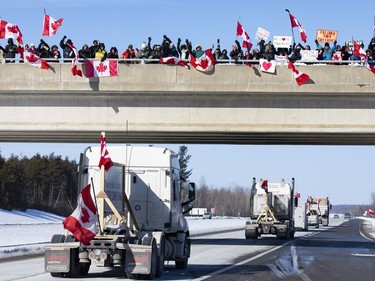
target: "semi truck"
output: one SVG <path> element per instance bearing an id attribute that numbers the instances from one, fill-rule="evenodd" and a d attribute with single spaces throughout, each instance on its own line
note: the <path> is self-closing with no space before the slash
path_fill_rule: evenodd
<path id="1" fill-rule="evenodd" d="M 188 264 L 191 244 L 188 224 L 184 216 L 192 207 L 191 203 L 195 198 L 195 184 L 184 180 L 180 178 L 178 155 L 169 149 L 146 146 L 114 145 L 107 148 L 112 161 L 113 165 L 108 171 L 104 171 L 104 166 L 98 167 L 101 154 L 100 147 L 89 147 L 80 155 L 79 172 L 79 180 L 81 188 L 91 183 L 94 191 L 91 195 L 97 204 L 98 214 L 98 229 L 94 238 L 86 245 L 82 244 L 70 233 L 52 235 L 51 243 L 45 247 L 45 270 L 55 277 L 76 277 L 88 274 L 90 266 L 107 267 L 120 267 L 125 277 L 135 279 L 152 279 L 163 275 L 165 261 L 173 261 L 177 269 L 185 269 Z"/>
<path id="2" fill-rule="evenodd" d="M 324 226 L 328 226 L 329 224 L 329 218 L 330 210 L 332 209 L 332 205 L 331 205 L 328 197 L 322 198 L 314 198 L 310 196 L 307 200 L 308 210 L 308 214 L 312 213 L 313 215 L 317 214 L 319 217 L 319 224 L 323 225 Z"/>
<path id="3" fill-rule="evenodd" d="M 294 214 L 295 222 L 295 226 L 296 230 L 304 230 L 304 231 L 308 230 L 308 223 L 307 208 L 307 204 L 305 203 L 299 203 L 295 208 L 295 216 Z"/>
<path id="4" fill-rule="evenodd" d="M 280 183 L 268 183 L 268 180 L 260 179 L 258 183 L 254 177 L 250 195 L 250 219 L 246 222 L 245 233 L 245 239 L 256 239 L 264 234 L 272 234 L 277 236 L 277 238 L 286 239 L 293 238 L 295 233 L 294 208 L 295 208 L 294 189 L 294 177 L 291 184 L 286 183 L 283 178 Z"/>

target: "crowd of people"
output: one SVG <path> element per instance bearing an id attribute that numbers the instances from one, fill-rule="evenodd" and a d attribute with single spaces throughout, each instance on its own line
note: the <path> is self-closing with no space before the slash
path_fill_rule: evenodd
<path id="1" fill-rule="evenodd" d="M 174 57 L 186 60 L 191 56 L 198 58 L 202 56 L 205 51 L 201 45 L 197 44 L 194 48 L 191 42 L 187 38 L 183 43 L 179 37 L 176 46 L 168 36 L 164 35 L 161 44 L 151 44 L 153 38 L 149 37 L 147 41 L 142 43 L 140 49 L 134 48 L 132 44 L 129 44 L 127 49 L 120 53 L 116 47 L 112 47 L 107 51 L 105 44 L 97 40 L 93 40 L 91 47 L 85 44 L 78 51 L 80 60 L 89 59 L 123 59 L 127 60 L 132 59 L 159 59 L 163 57 Z M 221 49 L 219 38 L 215 45 L 211 45 L 212 54 L 217 62 L 226 62 L 230 60 L 236 63 L 242 60 L 254 60 L 265 59 L 269 61 L 274 59 L 278 56 L 284 57 L 294 62 L 302 59 L 301 50 L 312 50 L 310 45 L 294 44 L 288 48 L 275 48 L 271 41 L 267 43 L 263 40 L 259 41 L 254 48 L 248 49 L 242 49 L 240 42 L 236 40 L 229 51 L 226 49 Z M 49 61 L 58 62 L 62 59 L 69 61 L 76 56 L 72 48 L 73 44 L 72 40 L 64 36 L 59 43 L 60 49 L 57 45 L 49 46 L 42 38 L 37 48 L 33 43 L 23 45 L 24 49 L 40 57 Z M 336 41 L 331 45 L 326 42 L 323 46 L 315 39 L 316 46 L 314 48 L 317 52 L 317 60 L 360 60 L 347 45 L 338 45 Z M 5 47 L 0 46 L 0 58 L 3 57 L 6 62 L 14 62 L 21 46 L 17 46 L 14 42 L 12 38 L 9 38 Z M 362 43 L 361 47 L 366 51 L 368 61 L 375 61 L 375 35 L 367 47 Z"/>

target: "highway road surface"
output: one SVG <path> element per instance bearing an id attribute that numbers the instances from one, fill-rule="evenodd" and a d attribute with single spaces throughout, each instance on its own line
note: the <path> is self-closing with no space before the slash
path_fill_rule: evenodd
<path id="1" fill-rule="evenodd" d="M 332 219 L 330 227 L 313 228 L 305 232 L 298 232 L 293 240 L 279 240 L 272 236 L 263 237 L 257 240 L 245 240 L 243 231 L 235 231 L 216 234 L 204 235 L 193 237 L 191 258 L 189 260 L 189 267 L 185 270 L 176 270 L 173 263 L 166 265 L 166 272 L 159 280 L 193 280 L 197 281 L 204 280 L 262 280 L 266 281 L 277 280 L 315 280 L 319 281 L 332 280 L 356 280 L 361 281 L 374 280 L 375 264 L 375 243 L 361 236 L 359 232 L 360 220 L 343 221 L 342 219 Z M 54 278 L 44 271 L 44 259 L 39 257 L 5 262 L 0 263 L 0 280 L 26 280 L 30 281 L 57 280 L 116 280 L 124 278 L 121 270 L 92 267 L 86 277 L 71 279 Z"/>

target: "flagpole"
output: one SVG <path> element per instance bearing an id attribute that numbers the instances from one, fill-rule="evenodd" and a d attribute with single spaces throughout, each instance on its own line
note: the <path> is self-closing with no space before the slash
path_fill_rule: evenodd
<path id="1" fill-rule="evenodd" d="M 97 208 L 97 214 L 99 229 L 99 234 L 102 235 L 102 231 L 101 227 L 100 218 L 98 210 L 98 207 L 96 197 L 94 185 L 93 179 L 91 176 L 91 183 L 94 197 L 95 201 L 94 199 L 96 210 Z"/>
<path id="2" fill-rule="evenodd" d="M 293 45 L 295 45 L 295 40 L 294 33 L 292 25 L 291 24 L 292 35 L 293 41 Z M 287 11 L 289 15 L 289 20 L 290 18 L 290 11 L 287 9 L 284 10 Z"/>
<path id="3" fill-rule="evenodd" d="M 373 33 L 373 37 L 375 37 L 375 9 L 374 11 L 374 20 Z"/>

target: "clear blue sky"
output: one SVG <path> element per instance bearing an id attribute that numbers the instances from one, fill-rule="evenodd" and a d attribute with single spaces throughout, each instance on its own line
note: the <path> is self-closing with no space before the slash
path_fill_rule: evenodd
<path id="1" fill-rule="evenodd" d="M 18 25 L 23 34 L 24 42 L 38 44 L 41 37 L 43 9 L 55 19 L 64 18 L 63 24 L 55 37 L 43 37 L 49 45 L 58 44 L 63 35 L 67 35 L 79 49 L 86 43 L 90 45 L 95 38 L 104 43 L 108 49 L 115 45 L 122 53 L 130 43 L 139 48 L 150 35 L 153 39 L 152 43 L 160 43 L 164 34 L 168 35 L 175 43 L 179 36 L 183 41 L 187 38 L 195 45 L 199 43 L 208 48 L 220 38 L 222 48 L 230 49 L 235 39 L 236 23 L 238 18 L 254 43 L 254 35 L 259 26 L 271 32 L 270 37 L 291 35 L 290 21 L 285 9 L 289 9 L 300 22 L 306 31 L 308 44 L 313 46 L 317 29 L 338 30 L 338 45 L 352 39 L 363 40 L 366 46 L 373 35 L 375 2 L 368 0 L 363 0 L 358 4 L 348 1 L 327 1 L 323 3 L 285 0 L 281 1 L 269 1 L 265 6 L 258 1 L 238 0 L 234 2 L 218 0 L 212 1 L 182 1 L 168 0 L 139 1 L 115 0 L 108 1 L 86 0 L 41 0 L 37 1 L 25 0 L 14 0 L 1 3 L 1 19 Z M 375 191 L 374 182 L 375 146 L 265 146 L 187 145 L 191 157 L 190 166 L 193 170 L 192 180 L 201 183 L 203 179 L 211 187 L 242 185 L 249 188 L 253 177 L 267 178 L 271 182 L 285 178 L 288 182 L 292 177 L 296 177 L 296 190 L 301 193 L 303 200 L 310 196 L 329 196 L 333 204 L 369 204 L 371 200 L 371 193 Z M 16 144 L 0 143 L 1 155 L 8 158 L 11 154 L 30 157 L 37 153 L 48 155 L 52 152 L 78 161 L 80 152 L 90 144 Z M 164 145 L 176 151 L 180 145 Z M 300 42 L 299 32 L 295 28 L 296 42 Z M 0 44 L 5 47 L 6 39 L 0 39 Z"/>

